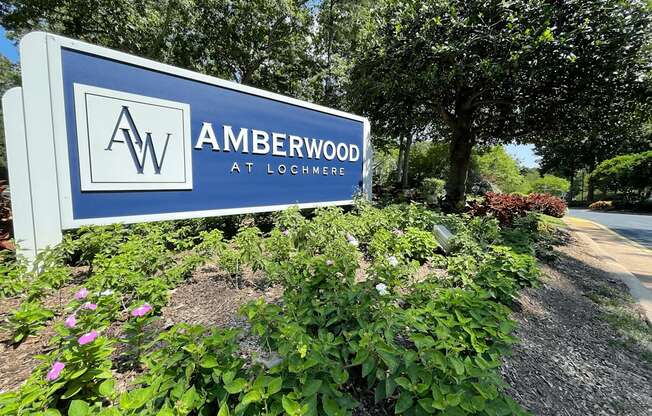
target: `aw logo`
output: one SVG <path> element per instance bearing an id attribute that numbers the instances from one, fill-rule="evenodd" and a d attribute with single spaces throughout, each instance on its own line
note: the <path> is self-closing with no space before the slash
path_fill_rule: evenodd
<path id="1" fill-rule="evenodd" d="M 119 117 L 109 143 L 105 150 L 111 151 L 114 143 L 126 143 L 132 158 L 138 174 L 143 174 L 147 156 L 149 155 L 153 165 L 154 173 L 158 175 L 160 174 L 170 138 L 172 133 L 167 133 L 164 146 L 159 161 L 153 142 L 151 132 L 146 132 L 145 140 L 142 139 L 127 106 L 123 106 Z"/>
<path id="2" fill-rule="evenodd" d="M 148 190 L 181 190 L 192 189 L 192 161 L 190 127 L 190 108 L 188 104 L 79 84 L 75 84 L 75 107 L 81 191 Z"/>

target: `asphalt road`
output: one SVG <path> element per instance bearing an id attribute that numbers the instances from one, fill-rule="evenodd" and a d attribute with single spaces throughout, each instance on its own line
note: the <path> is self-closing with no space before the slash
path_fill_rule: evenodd
<path id="1" fill-rule="evenodd" d="M 648 248 L 652 249 L 652 215 L 644 215 L 624 213 L 598 212 L 585 209 L 570 209 L 568 215 L 579 218 L 590 220 L 607 227 L 612 230 Z"/>

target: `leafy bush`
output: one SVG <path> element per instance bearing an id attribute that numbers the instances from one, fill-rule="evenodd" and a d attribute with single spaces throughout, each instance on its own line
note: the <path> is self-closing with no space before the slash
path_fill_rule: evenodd
<path id="1" fill-rule="evenodd" d="M 419 193 L 422 198 L 426 201 L 431 204 L 437 204 L 444 195 L 445 191 L 445 181 L 441 179 L 437 178 L 424 178 L 419 188 Z"/>
<path id="2" fill-rule="evenodd" d="M 45 322 L 54 317 L 54 313 L 48 309 L 44 308 L 37 302 L 23 302 L 18 309 L 12 312 L 7 321 L 5 328 L 12 333 L 12 343 L 19 344 L 24 341 L 27 337 L 34 334 L 45 327 Z"/>
<path id="3" fill-rule="evenodd" d="M 519 407 L 504 395 L 496 368 L 514 340 L 508 307 L 519 288 L 535 284 L 539 273 L 531 251 L 540 225 L 540 214 L 512 218 L 512 229 L 504 230 L 495 216 L 474 217 L 438 214 L 417 203 L 379 208 L 360 202 L 350 213 L 338 208 L 316 209 L 309 220 L 295 208 L 276 214 L 276 226 L 266 233 L 254 226 L 242 227 L 228 243 L 221 231 L 182 222 L 177 230 L 170 224 L 126 227 L 119 240 L 108 239 L 104 229 L 85 231 L 99 235 L 83 237 L 91 243 L 87 254 L 81 246 L 71 251 L 79 262 L 92 264 L 90 275 L 65 309 L 66 318 L 55 324 L 57 335 L 51 339 L 52 351 L 18 391 L 0 394 L 0 414 L 37 414 L 46 410 L 51 415 L 175 415 L 179 414 L 256 415 L 350 415 L 360 402 L 372 400 L 394 414 L 523 414 Z M 171 289 L 209 258 L 238 279 L 243 269 L 262 270 L 270 280 L 283 287 L 282 301 L 275 304 L 257 300 L 241 308 L 248 322 L 242 329 L 215 329 L 180 324 L 164 330 L 153 324 Z M 116 321 L 128 316 L 120 325 L 120 357 L 142 373 L 124 394 L 115 393 L 111 371 L 115 340 L 107 337 Z M 39 282 L 39 295 L 68 280 L 59 255 L 43 260 L 46 272 L 31 276 Z M 446 257 L 435 254 L 439 248 L 432 232 L 434 224 L 444 224 L 455 233 L 453 251 Z M 448 270 L 447 277 L 427 276 L 416 283 L 412 277 L 420 262 L 428 260 Z M 364 274 L 359 270 L 363 256 L 372 262 Z M 116 240 L 115 248 L 104 244 Z"/>
<path id="4" fill-rule="evenodd" d="M 649 198 L 652 192 L 652 183 L 649 178 L 652 178 L 652 150 L 645 152 L 618 156 L 604 161 L 599 164 L 590 175 L 590 180 L 598 187 L 606 191 L 621 193 L 625 200 L 638 202 Z"/>
<path id="5" fill-rule="evenodd" d="M 600 200 L 602 201 L 597 201 L 590 204 L 588 207 L 591 210 L 606 211 L 611 210 L 615 208 L 613 202 L 614 201 L 608 201 Z"/>
<path id="6" fill-rule="evenodd" d="M 534 193 L 526 196 L 527 210 L 540 213 L 554 217 L 560 218 L 564 216 L 567 208 L 566 203 L 561 198 L 546 194 L 538 194 Z"/>
<path id="7" fill-rule="evenodd" d="M 538 178 L 531 183 L 531 191 L 535 193 L 552 195 L 560 198 L 565 196 L 570 189 L 570 183 L 568 180 L 552 175 L 545 175 L 544 177 Z"/>
<path id="8" fill-rule="evenodd" d="M 516 194 L 498 194 L 490 192 L 486 194 L 483 200 L 479 201 L 475 201 L 470 204 L 469 213 L 473 216 L 490 216 L 497 219 L 502 226 L 510 226 L 516 218 L 523 217 L 530 211 L 538 212 L 555 217 L 561 217 L 565 214 L 566 208 L 565 202 L 559 198 L 550 195 L 540 194 L 531 194 L 527 196 Z"/>

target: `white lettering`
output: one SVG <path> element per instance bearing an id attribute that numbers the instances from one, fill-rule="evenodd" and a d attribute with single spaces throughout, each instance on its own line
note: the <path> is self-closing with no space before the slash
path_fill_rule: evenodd
<path id="1" fill-rule="evenodd" d="M 225 125 L 223 126 L 224 136 L 224 151 L 227 152 L 231 151 L 231 145 L 233 145 L 233 150 L 236 151 L 242 146 L 241 153 L 248 153 L 248 129 L 241 128 L 238 134 L 237 140 L 232 129 L 232 126 Z"/>
<path id="2" fill-rule="evenodd" d="M 320 140 L 304 138 L 307 155 L 308 159 L 320 159 L 320 155 L 322 151 L 323 142 Z"/>
<path id="3" fill-rule="evenodd" d="M 320 168 L 318 167 L 313 167 L 312 172 L 317 175 L 320 174 Z"/>
<path id="4" fill-rule="evenodd" d="M 267 133 L 263 131 L 257 130 L 252 130 L 253 140 L 253 152 L 251 153 L 258 154 L 265 154 L 269 153 L 270 149 L 269 142 L 269 137 Z M 260 147 L 262 144 L 262 150 Z"/>
<path id="5" fill-rule="evenodd" d="M 360 155 L 359 148 L 357 145 L 350 144 L 349 147 L 349 155 L 350 159 L 349 160 L 350 162 L 354 162 L 358 160 Z M 354 155 L 355 152 L 355 157 Z"/>
<path id="6" fill-rule="evenodd" d="M 287 154 L 285 150 L 278 150 L 283 148 L 284 143 L 283 142 L 286 138 L 285 134 L 277 133 L 272 133 L 272 155 L 277 156 L 287 156 Z"/>
<path id="7" fill-rule="evenodd" d="M 340 168 L 339 171 L 340 176 L 344 176 L 344 168 Z"/>
<path id="8" fill-rule="evenodd" d="M 251 173 L 252 172 L 252 168 L 253 164 L 252 162 L 248 162 L 244 164 L 247 166 L 248 173 Z"/>
<path id="9" fill-rule="evenodd" d="M 220 150 L 219 146 L 217 142 L 215 134 L 211 123 L 204 122 L 200 131 L 197 142 L 196 141 L 195 149 L 202 149 L 205 144 L 209 144 L 212 146 L 212 150 L 216 151 Z"/>
<path id="10" fill-rule="evenodd" d="M 274 173 L 272 169 L 271 168 L 270 164 L 267 164 L 267 172 L 268 174 L 272 174 Z"/>
<path id="11" fill-rule="evenodd" d="M 237 162 L 234 162 L 231 169 L 231 173 L 234 173 L 232 172 L 237 171 L 237 173 L 240 173 L 240 168 Z"/>
<path id="12" fill-rule="evenodd" d="M 297 165 L 291 165 L 290 171 L 292 175 L 296 175 L 298 173 L 298 169 Z"/>
<path id="13" fill-rule="evenodd" d="M 332 141 L 326 141 L 324 145 L 323 152 L 324 156 L 326 160 L 333 160 L 335 157 L 336 150 L 335 145 Z"/>
<path id="14" fill-rule="evenodd" d="M 302 166 L 302 175 L 310 174 L 309 173 L 309 167 L 307 166 Z"/>
<path id="15" fill-rule="evenodd" d="M 280 175 L 286 173 L 287 170 L 286 165 L 282 164 L 280 164 L 277 169 Z"/>
<path id="16" fill-rule="evenodd" d="M 337 156 L 340 161 L 344 161 L 348 158 L 349 152 L 347 144 L 343 143 L 341 143 L 337 145 Z"/>
<path id="17" fill-rule="evenodd" d="M 302 150 L 303 144 L 303 140 L 300 136 L 290 135 L 289 138 L 290 143 L 289 144 L 289 152 L 290 157 L 295 157 L 295 153 L 299 158 L 303 158 L 303 154 Z"/>

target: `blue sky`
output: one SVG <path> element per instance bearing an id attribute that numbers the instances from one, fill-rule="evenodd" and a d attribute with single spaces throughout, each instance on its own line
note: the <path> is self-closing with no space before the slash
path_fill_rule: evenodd
<path id="1" fill-rule="evenodd" d="M 532 145 L 517 145 L 511 144 L 506 146 L 506 151 L 513 157 L 517 159 L 522 166 L 529 167 L 538 167 L 537 159 L 534 154 Z M 9 59 L 14 62 L 18 62 L 18 51 L 15 45 L 5 37 L 5 29 L 0 26 L 0 53 Z"/>
<path id="2" fill-rule="evenodd" d="M 18 51 L 15 45 L 5 37 L 5 29 L 0 26 L 0 53 L 6 57 L 13 62 L 18 62 Z"/>
<path id="3" fill-rule="evenodd" d="M 519 145 L 511 144 L 505 146 L 506 151 L 519 162 L 519 164 L 525 167 L 531 168 L 535 168 L 539 167 L 538 161 L 538 157 L 534 153 L 534 145 Z"/>

